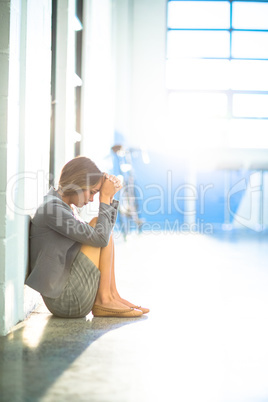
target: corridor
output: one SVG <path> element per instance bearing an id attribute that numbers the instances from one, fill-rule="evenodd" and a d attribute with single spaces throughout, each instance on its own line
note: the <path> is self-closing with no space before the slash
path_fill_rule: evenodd
<path id="1" fill-rule="evenodd" d="M 263 234 L 225 234 L 210 236 L 191 234 L 157 232 L 148 234 L 134 234 L 125 242 L 120 238 L 116 238 L 117 283 L 122 296 L 151 309 L 149 314 L 135 319 L 95 318 L 90 314 L 84 319 L 61 319 L 53 317 L 42 304 L 25 322 L 18 324 L 8 336 L 0 338 L 0 402 L 59 402 L 63 401 L 118 402 L 176 402 L 263 402 L 268 400 L 268 294 L 267 237 Z"/>

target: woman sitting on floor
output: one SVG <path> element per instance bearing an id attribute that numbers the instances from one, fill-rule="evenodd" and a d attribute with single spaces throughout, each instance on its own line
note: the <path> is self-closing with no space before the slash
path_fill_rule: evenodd
<path id="1" fill-rule="evenodd" d="M 51 188 L 44 198 L 44 202 L 37 210 L 31 222 L 30 241 L 31 261 L 31 272 L 26 281 L 27 285 L 40 292 L 46 305 L 50 312 L 57 316 L 70 318 L 83 317 L 92 312 L 94 316 L 129 317 L 137 317 L 150 310 L 135 305 L 120 297 L 116 287 L 114 268 L 114 244 L 112 232 L 117 217 L 118 201 L 113 200 L 114 195 L 122 188 L 120 181 L 113 175 L 103 174 L 89 158 L 83 157 L 77 157 L 68 162 L 62 169 L 58 189 Z M 89 224 L 81 220 L 75 213 L 75 206 L 80 208 L 92 201 L 98 191 L 100 202 L 98 218 L 93 218 Z"/>

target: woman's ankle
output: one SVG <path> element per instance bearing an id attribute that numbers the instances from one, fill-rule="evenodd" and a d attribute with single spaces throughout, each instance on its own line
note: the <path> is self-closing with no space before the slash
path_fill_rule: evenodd
<path id="1" fill-rule="evenodd" d="M 101 295 L 97 295 L 95 300 L 95 304 L 102 305 L 108 304 L 113 301 L 114 297 L 113 299 L 112 295 L 103 295 L 99 294 Z"/>
<path id="2" fill-rule="evenodd" d="M 118 292 L 117 293 L 117 289 L 116 291 L 111 291 L 111 295 L 113 299 L 121 299 L 121 298 Z"/>

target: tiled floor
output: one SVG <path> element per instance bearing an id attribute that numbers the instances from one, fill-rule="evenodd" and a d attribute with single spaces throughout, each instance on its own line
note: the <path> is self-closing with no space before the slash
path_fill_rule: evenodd
<path id="1" fill-rule="evenodd" d="M 139 236 L 133 235 L 126 243 L 116 239 L 117 275 L 118 286 L 123 296 L 152 309 L 148 316 L 135 319 L 94 318 L 90 315 L 84 319 L 72 320 L 53 318 L 43 305 L 24 322 L 19 324 L 9 336 L 0 339 L 0 402 L 36 401 L 145 402 L 167 401 L 192 402 L 268 402 L 268 238 L 252 236 L 236 236 L 231 239 L 198 235 L 145 233 Z"/>

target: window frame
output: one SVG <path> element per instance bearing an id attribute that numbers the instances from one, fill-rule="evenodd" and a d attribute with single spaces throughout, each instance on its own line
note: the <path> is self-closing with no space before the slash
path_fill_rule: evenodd
<path id="1" fill-rule="evenodd" d="M 252 0 L 205 0 L 208 2 L 229 2 L 230 6 L 230 28 L 172 28 L 168 26 L 168 9 L 170 3 L 186 1 L 184 0 L 167 0 L 167 27 L 166 50 L 166 60 L 168 60 L 167 54 L 168 32 L 175 31 L 226 31 L 230 33 L 230 50 L 229 57 L 192 57 L 188 59 L 203 60 L 227 60 L 231 62 L 232 60 L 257 61 L 268 61 L 268 57 L 266 58 L 233 57 L 232 53 L 233 32 L 268 32 L 268 29 L 239 29 L 233 27 L 233 2 L 252 3 Z M 239 119 L 268 120 L 268 117 L 246 117 L 248 116 L 240 117 L 234 115 L 233 106 L 233 100 L 235 95 L 239 94 L 268 95 L 268 90 L 236 89 L 187 89 L 166 88 L 168 97 L 171 93 L 210 93 L 212 94 L 221 93 L 226 95 L 228 100 L 227 109 L 227 115 L 222 119 L 234 120 Z M 257 3 L 268 3 L 268 0 L 258 0 Z M 202 0 L 186 0 L 190 2 L 197 1 L 204 1 Z"/>

